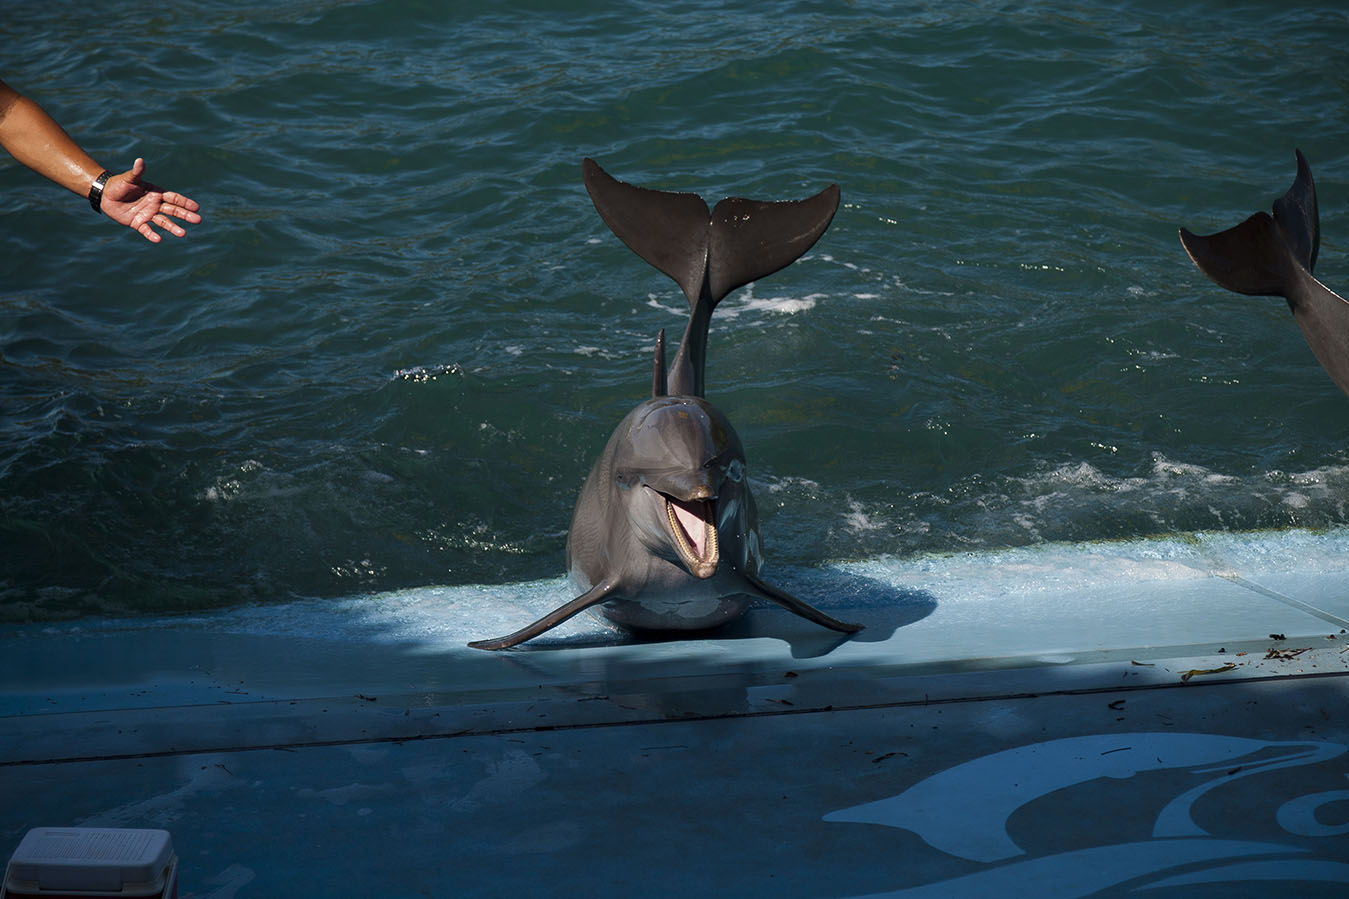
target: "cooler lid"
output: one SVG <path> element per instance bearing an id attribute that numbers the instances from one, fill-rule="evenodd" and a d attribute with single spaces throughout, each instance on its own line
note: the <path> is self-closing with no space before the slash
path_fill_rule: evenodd
<path id="1" fill-rule="evenodd" d="M 40 827 L 27 832 L 10 860 L 6 880 L 9 889 L 35 886 L 45 891 L 114 891 L 124 895 L 155 894 L 163 889 L 166 872 L 173 857 L 171 837 L 167 831 L 154 829 L 125 829 Z"/>

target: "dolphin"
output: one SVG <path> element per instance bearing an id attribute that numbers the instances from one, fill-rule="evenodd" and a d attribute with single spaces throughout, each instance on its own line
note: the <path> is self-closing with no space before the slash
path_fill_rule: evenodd
<path id="1" fill-rule="evenodd" d="M 1311 170 L 1301 150 L 1295 150 L 1297 169 L 1295 180 L 1285 195 L 1273 203 L 1273 216 L 1261 210 L 1233 228 L 1205 237 L 1180 228 L 1180 241 L 1196 266 L 1214 282 L 1230 290 L 1249 295 L 1277 295 L 1285 297 L 1306 340 L 1319 362 L 1342 391 L 1349 395 L 1349 303 L 1312 275 L 1320 242 L 1318 208 Z"/>
<path id="2" fill-rule="evenodd" d="M 582 165 L 584 182 L 601 220 L 634 252 L 678 283 L 690 305 L 690 316 L 671 367 L 666 367 L 664 330 L 657 337 L 650 396 L 620 421 L 586 479 L 573 513 L 566 549 L 567 570 L 579 596 L 508 636 L 468 643 L 473 649 L 505 649 L 537 636 L 592 606 L 613 623 L 633 630 L 680 631 L 709 629 L 739 618 L 755 598 L 768 600 L 822 626 L 850 634 L 862 627 L 840 621 L 758 578 L 762 559 L 756 506 L 748 483 L 743 445 L 727 417 L 704 397 L 706 349 L 711 313 L 729 292 L 789 265 L 812 247 L 833 220 L 841 194 L 836 184 L 803 201 L 768 202 L 737 198 L 722 199 L 711 211 L 699 195 L 640 188 L 615 179 L 588 157 Z"/>

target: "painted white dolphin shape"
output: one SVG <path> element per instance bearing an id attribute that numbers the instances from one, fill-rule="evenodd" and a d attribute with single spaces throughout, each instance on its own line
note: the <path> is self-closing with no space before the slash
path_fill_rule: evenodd
<path id="1" fill-rule="evenodd" d="M 1338 756 L 1347 750 L 1342 744 L 1313 742 L 1276 742 L 1216 735 L 1168 732 L 1081 736 L 1048 741 L 999 752 L 966 762 L 926 778 L 898 795 L 834 812 L 824 817 L 827 822 L 874 823 L 911 830 L 936 849 L 971 861 L 994 862 L 1025 854 L 1007 833 L 1006 822 L 1021 806 L 1057 790 L 1105 777 L 1123 779 L 1144 771 L 1193 768 L 1201 772 L 1218 771 L 1220 776 L 1179 796 L 1163 809 L 1154 826 L 1153 838 L 1174 838 L 1205 835 L 1189 814 L 1191 806 L 1200 795 L 1237 777 L 1293 765 L 1309 764 Z M 1278 752 L 1277 756 L 1242 764 L 1239 773 L 1227 774 L 1235 761 L 1262 751 Z"/>

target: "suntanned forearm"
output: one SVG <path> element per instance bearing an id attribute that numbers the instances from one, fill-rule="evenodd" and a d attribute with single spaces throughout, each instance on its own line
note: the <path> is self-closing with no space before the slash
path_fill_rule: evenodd
<path id="1" fill-rule="evenodd" d="M 0 81 L 0 145 L 19 162 L 81 196 L 87 196 L 93 182 L 104 170 L 37 104 Z"/>

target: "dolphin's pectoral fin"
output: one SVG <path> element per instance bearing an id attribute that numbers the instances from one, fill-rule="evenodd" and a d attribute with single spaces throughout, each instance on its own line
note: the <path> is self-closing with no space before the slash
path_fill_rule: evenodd
<path id="1" fill-rule="evenodd" d="M 742 198 L 729 198 L 718 202 L 713 210 L 708 252 L 708 284 L 710 296 L 714 303 L 738 287 L 767 276 L 789 265 L 809 250 L 830 225 L 840 200 L 840 189 L 835 183 L 814 196 L 802 200 L 779 202 L 758 201 Z"/>
<path id="2" fill-rule="evenodd" d="M 537 636 L 561 624 L 590 607 L 605 601 L 614 588 L 609 582 L 604 582 L 593 587 L 580 596 L 512 634 L 494 639 L 474 641 L 467 644 L 470 648 L 486 650 L 498 650 L 511 647 Z"/>
<path id="3" fill-rule="evenodd" d="M 801 617 L 827 628 L 844 633 L 855 633 L 863 630 L 863 625 L 840 621 L 799 599 L 764 582 L 755 576 L 742 572 L 738 572 L 753 589 L 753 592 L 796 614 Z"/>

